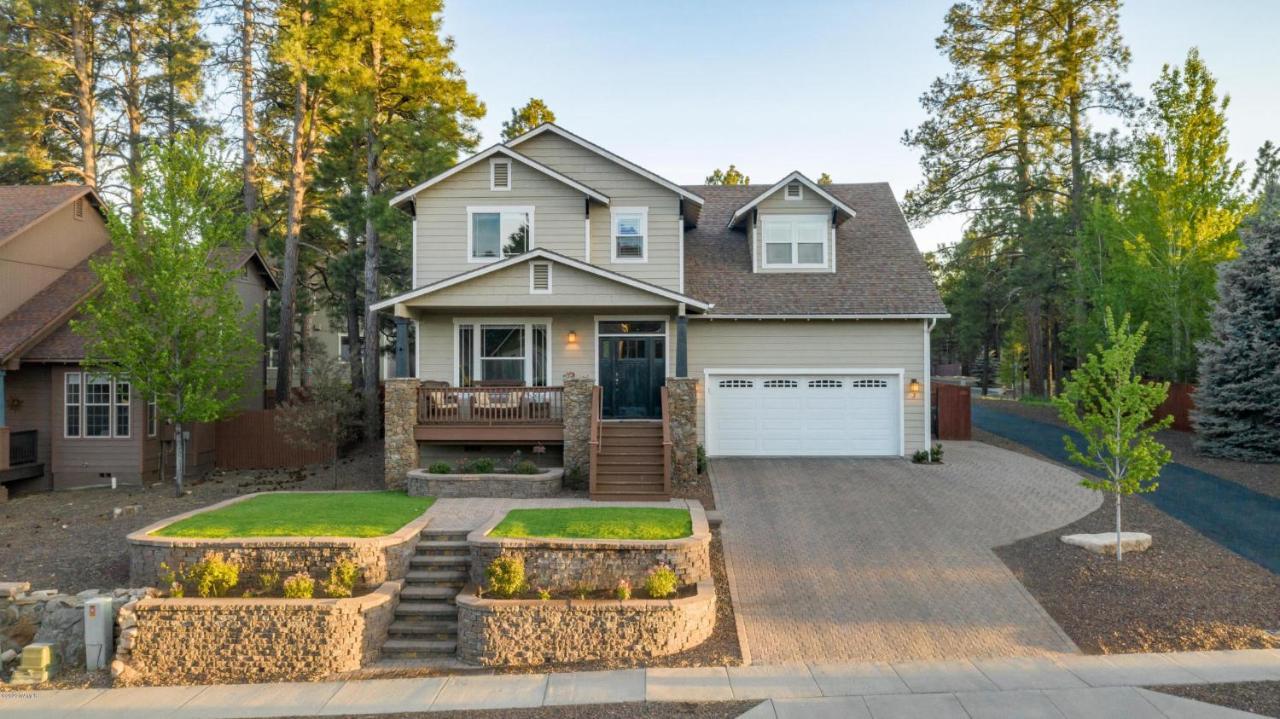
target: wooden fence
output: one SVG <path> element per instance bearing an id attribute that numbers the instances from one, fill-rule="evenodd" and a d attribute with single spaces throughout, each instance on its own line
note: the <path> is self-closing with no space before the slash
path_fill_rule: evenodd
<path id="1" fill-rule="evenodd" d="M 1195 385 L 1181 383 L 1170 383 L 1169 392 L 1167 398 L 1155 411 L 1155 418 L 1161 418 L 1167 415 L 1172 415 L 1174 419 L 1172 429 L 1189 432 L 1193 430 L 1190 418 L 1190 414 L 1194 407 L 1193 395 L 1195 391 Z"/>
<path id="2" fill-rule="evenodd" d="M 970 389 L 965 386 L 942 383 L 932 383 L 931 388 L 932 395 L 933 427 L 933 434 L 936 440 L 971 440 L 971 426 Z"/>
<path id="3" fill-rule="evenodd" d="M 332 459 L 333 449 L 332 445 L 313 449 L 302 449 L 289 444 L 275 426 L 276 409 L 269 409 L 245 412 L 216 424 L 216 466 L 220 469 L 271 469 L 301 467 L 312 464 L 327 463 Z"/>

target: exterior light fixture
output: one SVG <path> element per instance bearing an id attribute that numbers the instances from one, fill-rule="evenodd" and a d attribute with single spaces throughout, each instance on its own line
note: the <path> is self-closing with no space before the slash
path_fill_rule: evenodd
<path id="1" fill-rule="evenodd" d="M 571 344 L 576 344 L 578 340 L 576 331 L 570 330 L 567 335 L 568 342 Z"/>
<path id="2" fill-rule="evenodd" d="M 911 399 L 919 399 L 921 395 L 921 382 L 917 379 L 914 378 L 910 380 L 908 388 L 908 397 Z"/>

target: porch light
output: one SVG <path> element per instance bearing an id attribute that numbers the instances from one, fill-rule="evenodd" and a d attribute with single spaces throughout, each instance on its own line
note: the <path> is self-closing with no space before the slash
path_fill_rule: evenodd
<path id="1" fill-rule="evenodd" d="M 576 344 L 578 340 L 576 331 L 570 330 L 567 335 L 567 339 L 569 344 Z"/>
<path id="2" fill-rule="evenodd" d="M 913 378 L 909 381 L 908 394 L 909 399 L 919 399 L 921 395 L 921 385 L 918 379 Z"/>

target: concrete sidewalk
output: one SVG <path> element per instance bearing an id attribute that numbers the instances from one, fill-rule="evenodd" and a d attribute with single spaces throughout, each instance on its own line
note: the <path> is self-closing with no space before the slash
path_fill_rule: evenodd
<path id="1" fill-rule="evenodd" d="M 748 713 L 758 719 L 823 716 L 884 718 L 923 717 L 930 719 L 1025 716 L 1151 719 L 1175 719 L 1244 717 L 1250 715 L 1141 690 L 1140 686 L 1280 680 L 1280 650 L 1231 651 L 1097 656 L 1027 657 L 901 663 L 768 665 L 674 669 L 643 669 L 549 674 L 463 675 L 443 677 L 276 684 L 0 692 L 0 717 L 7 719 L 55 719 L 59 717 L 211 719 L 229 717 L 323 716 L 454 710 L 475 710 L 601 703 L 744 700 L 758 699 L 765 702 Z"/>

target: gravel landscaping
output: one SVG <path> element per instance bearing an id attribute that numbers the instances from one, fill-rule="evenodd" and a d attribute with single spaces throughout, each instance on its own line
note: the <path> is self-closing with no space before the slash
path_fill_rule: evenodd
<path id="1" fill-rule="evenodd" d="M 1199 685 L 1183 685 L 1150 687 L 1155 691 L 1270 717 L 1280 718 L 1280 682 L 1273 681 Z"/>
<path id="2" fill-rule="evenodd" d="M 1280 630 L 1280 577 L 1210 540 L 1136 496 L 1124 499 L 1125 529 L 1152 534 L 1154 546 L 1143 553 L 1127 554 L 1122 562 L 1063 544 L 1058 538 L 1064 534 L 1114 531 L 1114 505 L 1109 497 L 1098 510 L 1069 525 L 1001 547 L 994 551 L 1085 653 L 1161 652 L 1186 650 L 1280 647 L 1280 636 L 1267 633 Z M 975 429 L 975 439 L 1033 456 L 1041 457 L 1020 445 Z"/>

